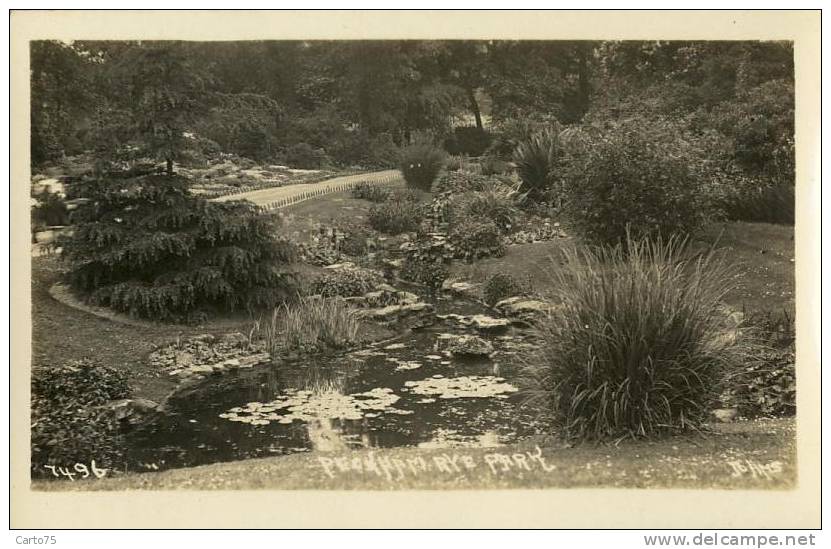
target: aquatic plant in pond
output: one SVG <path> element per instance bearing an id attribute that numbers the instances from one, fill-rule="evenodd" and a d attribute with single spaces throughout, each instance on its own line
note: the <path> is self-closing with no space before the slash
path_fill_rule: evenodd
<path id="1" fill-rule="evenodd" d="M 273 311 L 271 322 L 267 326 L 264 334 L 267 349 L 273 360 L 279 357 L 283 349 L 294 352 L 312 352 L 330 349 L 344 349 L 358 342 L 358 332 L 360 324 L 352 309 L 341 299 L 308 297 L 300 299 L 296 304 L 281 306 Z"/>
<path id="2" fill-rule="evenodd" d="M 418 381 L 409 381 L 404 384 L 413 393 L 423 395 L 434 395 L 441 399 L 464 398 L 486 398 L 495 397 L 518 391 L 516 387 L 506 382 L 504 378 L 492 376 L 463 376 L 454 378 L 434 377 Z"/>
<path id="3" fill-rule="evenodd" d="M 342 419 L 361 420 L 367 411 L 388 412 L 400 398 L 390 388 L 375 388 L 365 392 L 347 395 L 332 390 L 320 393 L 304 390 L 299 391 L 287 389 L 284 394 L 272 401 L 266 403 L 252 402 L 240 407 L 235 407 L 218 416 L 224 419 L 255 425 L 267 425 L 273 421 L 284 424 L 300 421 L 308 422 L 319 419 Z"/>

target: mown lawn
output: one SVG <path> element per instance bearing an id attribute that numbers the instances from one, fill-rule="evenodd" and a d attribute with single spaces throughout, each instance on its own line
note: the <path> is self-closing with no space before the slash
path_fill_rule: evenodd
<path id="1" fill-rule="evenodd" d="M 325 489 L 341 490 L 531 488 L 617 487 L 624 488 L 669 488 L 788 489 L 796 484 L 795 420 L 757 420 L 757 421 L 715 425 L 709 433 L 680 436 L 666 440 L 584 445 L 568 448 L 530 442 L 506 447 L 432 450 L 412 448 L 359 450 L 338 454 L 325 453 L 303 454 L 216 464 L 198 467 L 91 480 L 33 481 L 32 489 L 48 491 L 78 490 L 173 489 Z"/>
<path id="2" fill-rule="evenodd" d="M 715 244 L 736 267 L 735 289 L 728 293 L 725 300 L 729 305 L 739 310 L 756 311 L 794 311 L 795 288 L 794 273 L 794 230 L 792 226 L 757 223 L 732 222 L 715 224 L 707 229 L 698 239 L 698 245 Z M 504 257 L 483 259 L 471 264 L 456 262 L 453 267 L 452 276 L 467 280 L 484 281 L 491 275 L 499 272 L 512 274 L 521 280 L 528 280 L 535 290 L 544 293 L 551 283 L 550 274 L 562 260 L 562 249 L 580 244 L 577 238 L 567 237 L 545 242 L 508 246 Z"/>

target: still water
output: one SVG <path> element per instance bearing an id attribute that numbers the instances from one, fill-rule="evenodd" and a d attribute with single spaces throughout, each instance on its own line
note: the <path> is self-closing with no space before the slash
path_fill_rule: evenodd
<path id="1" fill-rule="evenodd" d="M 130 469 L 135 470 L 154 470 L 301 452 L 401 446 L 426 447 L 496 446 L 517 441 L 540 431 L 536 412 L 521 405 L 512 381 L 518 372 L 517 349 L 528 344 L 523 333 L 512 329 L 501 334 L 481 335 L 492 343 L 496 351 L 492 357 L 454 357 L 443 349 L 450 334 L 472 333 L 457 324 L 439 321 L 432 327 L 415 330 L 394 341 L 376 344 L 357 352 L 275 365 L 263 365 L 220 376 L 213 376 L 172 396 L 167 403 L 168 413 L 128 435 Z"/>

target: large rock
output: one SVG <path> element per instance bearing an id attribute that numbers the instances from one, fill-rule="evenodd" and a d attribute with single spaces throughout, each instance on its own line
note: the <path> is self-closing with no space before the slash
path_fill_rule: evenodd
<path id="1" fill-rule="evenodd" d="M 555 307 L 552 303 L 544 301 L 533 299 L 523 296 L 517 296 L 501 300 L 495 304 L 494 309 L 504 316 L 515 322 L 522 323 L 531 323 L 544 317 L 552 312 Z"/>
<path id="2" fill-rule="evenodd" d="M 447 349 L 450 352 L 455 356 L 482 356 L 489 357 L 494 351 L 493 345 L 488 341 L 475 335 L 460 335 L 451 339 Z"/>
<path id="3" fill-rule="evenodd" d="M 134 399 L 123 399 L 109 402 L 101 407 L 103 413 L 118 422 L 133 426 L 140 424 L 150 416 L 160 411 L 160 405 L 152 400 L 140 398 Z"/>

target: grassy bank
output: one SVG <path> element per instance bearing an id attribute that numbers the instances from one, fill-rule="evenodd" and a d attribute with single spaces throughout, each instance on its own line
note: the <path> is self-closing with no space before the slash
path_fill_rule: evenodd
<path id="1" fill-rule="evenodd" d="M 796 483 L 795 420 L 784 420 L 764 420 L 716 425 L 707 434 L 678 436 L 667 440 L 624 442 L 618 445 L 586 445 L 570 448 L 538 446 L 533 442 L 497 448 L 466 448 L 435 450 L 408 448 L 362 450 L 339 454 L 303 454 L 226 463 L 152 473 L 131 474 L 98 480 L 56 481 L 34 481 L 32 486 L 34 490 L 65 491 L 147 489 L 328 489 L 339 490 L 529 488 L 619 487 L 624 488 L 670 488 L 787 489 Z"/>

